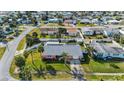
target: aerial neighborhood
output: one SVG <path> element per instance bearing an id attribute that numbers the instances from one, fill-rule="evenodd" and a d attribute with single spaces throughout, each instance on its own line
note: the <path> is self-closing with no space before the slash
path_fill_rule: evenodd
<path id="1" fill-rule="evenodd" d="M 9 80 L 13 81 L 18 80 L 26 81 L 37 80 L 49 80 L 53 81 L 55 80 L 68 81 L 72 80 L 73 81 L 96 81 L 119 80 L 124 80 L 124 12 L 122 11 L 63 11 L 1 11 L 0 14 L 0 81 L 4 80 L 8 81 Z"/>

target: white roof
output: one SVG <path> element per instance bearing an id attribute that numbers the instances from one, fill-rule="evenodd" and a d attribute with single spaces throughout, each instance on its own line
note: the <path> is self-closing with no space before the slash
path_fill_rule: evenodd
<path id="1" fill-rule="evenodd" d="M 119 30 L 120 33 L 124 35 L 124 31 L 123 30 Z"/>

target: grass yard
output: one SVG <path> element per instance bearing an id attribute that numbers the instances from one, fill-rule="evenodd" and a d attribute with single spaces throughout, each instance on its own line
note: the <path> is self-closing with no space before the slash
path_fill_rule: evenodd
<path id="1" fill-rule="evenodd" d="M 101 75 L 97 76 L 99 75 L 87 75 L 84 77 L 88 80 L 86 81 L 102 81 L 100 80 L 109 81 L 113 81 L 113 80 L 117 81 L 117 80 L 121 81 L 122 80 L 123 82 L 124 78 L 124 75 L 120 76 L 109 76 L 111 75 L 107 76 L 103 75 L 105 76 Z"/>
<path id="2" fill-rule="evenodd" d="M 24 37 L 20 42 L 17 48 L 18 51 L 22 50 L 24 47 L 26 43 L 26 38 Z"/>
<path id="3" fill-rule="evenodd" d="M 32 76 L 34 80 L 54 80 L 55 81 L 60 80 L 58 81 L 62 80 L 66 81 L 67 80 L 71 80 L 72 78 L 73 77 L 69 74 L 65 73 L 61 73 L 59 74 L 59 73 L 54 76 L 49 74 L 45 75 L 45 79 L 42 77 L 37 77 L 34 75 Z"/>
<path id="4" fill-rule="evenodd" d="M 96 26 L 93 24 L 82 24 L 80 22 L 75 26 L 79 27 L 88 26 Z"/>
<path id="5" fill-rule="evenodd" d="M 0 59 L 1 59 L 4 53 L 6 48 L 4 47 L 0 47 Z"/>
<path id="6" fill-rule="evenodd" d="M 40 55 L 41 57 L 40 52 L 39 54 L 37 50 L 34 50 L 33 55 L 33 59 L 37 67 L 38 66 L 40 65 L 44 66 L 44 62 L 40 60 L 42 59 L 41 58 Z M 54 62 L 56 63 L 47 63 L 47 65 L 49 65 L 53 66 L 56 70 L 63 71 L 67 71 L 68 69 L 68 67 L 67 69 L 63 63 L 58 63 Z M 26 64 L 28 65 L 31 65 L 32 67 L 32 58 L 30 54 L 26 60 Z"/>
<path id="7" fill-rule="evenodd" d="M 102 35 L 94 35 L 90 36 L 84 36 L 85 39 L 103 39 L 105 37 Z"/>
<path id="8" fill-rule="evenodd" d="M 47 80 L 54 80 L 52 79 L 61 80 L 66 80 L 71 78 L 71 75 L 66 73 L 62 74 L 58 74 L 54 76 L 52 75 L 47 74 L 46 77 Z M 43 68 L 44 66 L 45 68 L 45 65 L 43 61 L 41 60 L 40 53 L 35 49 L 33 52 L 33 58 L 34 62 L 37 67 L 40 67 L 41 64 Z M 56 71 L 62 72 L 69 71 L 69 69 L 63 64 L 65 63 L 47 63 L 47 65 L 51 65 Z M 11 65 L 10 72 L 10 73 L 13 77 L 18 79 L 18 75 L 14 73 L 16 66 L 14 63 L 14 59 Z M 32 58 L 31 53 L 26 60 L 26 66 L 30 66 L 32 70 L 33 71 L 34 71 L 33 68 L 32 62 Z M 33 80 L 43 80 L 43 77 L 40 77 L 40 78 L 36 76 L 33 74 Z"/>
<path id="9" fill-rule="evenodd" d="M 90 62 L 86 64 L 82 64 L 83 68 L 84 68 L 85 72 L 94 72 L 107 73 L 111 73 L 124 72 L 124 62 L 112 61 L 101 61 L 103 60 L 99 61 L 96 61 L 91 58 L 90 57 Z M 119 68 L 117 68 L 113 67 L 111 64 L 113 64 Z"/>

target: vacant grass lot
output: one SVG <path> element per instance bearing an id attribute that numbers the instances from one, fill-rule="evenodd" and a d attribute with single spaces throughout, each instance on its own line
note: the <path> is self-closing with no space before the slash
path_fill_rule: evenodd
<path id="1" fill-rule="evenodd" d="M 47 80 L 53 79 L 60 80 L 66 80 L 71 78 L 71 75 L 66 73 L 62 73 L 64 74 L 58 74 L 54 76 L 52 74 L 52 76 L 49 74 L 45 76 Z M 42 65 L 42 67 L 46 67 L 45 66 L 44 62 L 41 60 L 41 54 L 36 50 L 34 50 L 33 53 L 33 58 L 34 62 L 37 67 L 41 67 L 39 66 Z M 63 72 L 68 71 L 69 73 L 69 69 L 63 64 L 65 63 L 56 63 L 52 62 L 54 63 L 47 63 L 47 65 L 51 65 L 55 70 L 59 72 Z M 16 74 L 14 73 L 16 66 L 14 63 L 14 60 L 13 60 L 10 71 L 10 74 L 14 77 L 18 79 L 18 74 Z M 26 66 L 30 66 L 32 70 L 33 71 L 34 71 L 33 68 L 32 62 L 32 58 L 31 53 L 26 60 Z M 33 74 L 33 80 L 42 80 L 45 78 L 41 77 L 38 77 Z"/>
<path id="2" fill-rule="evenodd" d="M 124 72 L 124 62 L 114 61 L 101 61 L 103 60 L 99 61 L 93 60 L 91 57 L 89 63 L 85 64 L 82 64 L 83 68 L 84 68 L 85 72 L 94 72 L 107 73 L 111 73 Z"/>
<path id="3" fill-rule="evenodd" d="M 0 59 L 1 59 L 4 53 L 6 48 L 4 47 L 0 47 Z"/>

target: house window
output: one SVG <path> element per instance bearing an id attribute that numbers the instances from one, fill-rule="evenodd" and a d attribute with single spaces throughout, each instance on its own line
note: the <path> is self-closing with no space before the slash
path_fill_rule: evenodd
<path id="1" fill-rule="evenodd" d="M 110 53 L 108 53 L 108 56 L 110 56 Z"/>
<path id="2" fill-rule="evenodd" d="M 101 53 L 99 53 L 98 56 L 101 57 L 104 55 Z"/>
<path id="3" fill-rule="evenodd" d="M 119 56 L 119 54 L 113 54 L 113 56 Z"/>

